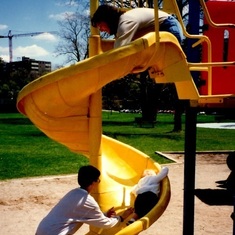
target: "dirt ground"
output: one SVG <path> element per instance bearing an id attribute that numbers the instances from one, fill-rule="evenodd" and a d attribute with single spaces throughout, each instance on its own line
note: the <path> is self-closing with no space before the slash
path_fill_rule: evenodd
<path id="1" fill-rule="evenodd" d="M 76 175 L 70 175 L 68 176 L 62 176 L 38 178 L 21 179 L 4 181 L 0 181 L 0 212 L 1 210 L 0 231 L 0 235 L 33 235 L 39 222 L 58 201 L 63 195 L 73 188 L 77 187 Z M 216 181 L 223 180 L 227 178 L 230 172 L 226 164 L 226 158 L 228 154 L 197 154 L 196 175 L 196 183 L 195 187 L 197 194 L 195 197 L 195 208 L 194 235 L 210 235 L 214 234 L 227 235 L 231 235 L 233 230 L 233 222 L 230 216 L 233 210 L 232 204 L 226 199 L 225 190 L 221 188 L 217 187 Z M 140 234 L 143 235 L 178 235 L 182 234 L 183 226 L 183 199 L 184 157 L 179 153 L 174 155 L 168 155 L 177 160 L 177 163 L 167 164 L 169 168 L 169 177 L 171 184 L 172 196 L 169 204 L 163 215 L 148 229 Z M 88 225 L 83 225 L 81 229 L 75 234 L 84 234 L 88 229 Z"/>

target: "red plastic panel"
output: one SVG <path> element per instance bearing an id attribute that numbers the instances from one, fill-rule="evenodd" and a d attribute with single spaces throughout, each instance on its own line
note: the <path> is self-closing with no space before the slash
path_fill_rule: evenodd
<path id="1" fill-rule="evenodd" d="M 204 30 L 204 35 L 206 35 L 210 38 L 212 45 L 212 61 L 215 62 L 231 61 L 235 61 L 235 28 L 217 28 L 210 26 L 204 18 L 204 23 L 209 28 L 206 30 Z M 235 67 L 214 67 L 212 70 L 212 94 L 235 94 Z M 206 3 L 211 18 L 214 23 L 231 23 L 235 24 L 235 1 L 217 0 L 211 0 Z M 202 71 L 202 78 L 207 83 L 200 88 L 200 94 L 208 94 L 207 73 Z M 206 44 L 203 45 L 202 60 L 203 62 L 207 62 L 207 48 Z"/>

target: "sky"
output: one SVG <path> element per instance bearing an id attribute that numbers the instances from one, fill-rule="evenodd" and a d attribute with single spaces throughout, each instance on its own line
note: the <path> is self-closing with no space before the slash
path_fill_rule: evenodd
<path id="1" fill-rule="evenodd" d="M 54 33 L 47 33 L 59 30 L 58 20 L 62 20 L 66 13 L 73 13 L 77 8 L 77 3 L 80 1 L 66 0 L 0 0 L 0 36 L 7 36 L 10 29 L 12 34 L 12 35 L 42 32 L 47 32 L 44 34 L 40 34 L 36 36 L 14 36 L 12 39 L 13 61 L 17 61 L 21 60 L 23 56 L 38 60 L 49 61 L 52 63 L 52 68 L 58 66 L 65 64 L 66 57 L 61 56 L 57 57 L 55 55 L 56 47 L 59 42 L 59 37 Z M 9 38 L 0 38 L 0 56 L 4 61 L 9 62 Z"/>

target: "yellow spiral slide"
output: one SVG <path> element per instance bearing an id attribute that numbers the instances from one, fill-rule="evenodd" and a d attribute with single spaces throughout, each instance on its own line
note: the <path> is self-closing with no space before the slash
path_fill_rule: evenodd
<path id="1" fill-rule="evenodd" d="M 100 205 L 103 211 L 113 206 L 120 212 L 134 203 L 130 192 L 131 188 L 139 179 L 144 169 L 151 168 L 160 171 L 160 165 L 141 152 L 123 143 L 102 135 L 101 106 L 101 88 L 107 84 L 128 74 L 135 73 L 149 69 L 153 78 L 162 82 L 176 82 L 176 86 L 180 93 L 181 98 L 197 98 L 198 95 L 191 78 L 185 56 L 175 37 L 167 32 L 160 32 L 160 43 L 156 43 L 155 33 L 150 33 L 125 46 L 105 52 L 99 55 L 91 57 L 72 66 L 60 69 L 45 75 L 25 86 L 19 94 L 17 102 L 17 107 L 20 112 L 25 115 L 43 132 L 50 138 L 66 146 L 72 151 L 82 154 L 89 158 L 91 164 L 96 166 L 101 170 L 102 178 L 97 191 L 94 196 Z M 159 218 L 166 208 L 170 199 L 170 184 L 167 176 L 162 182 L 161 189 L 160 201 L 147 215 L 136 222 L 126 227 L 125 223 L 115 228 L 104 230 L 91 227 L 88 234 L 114 234 L 118 235 L 125 234 L 137 234 L 147 228 Z M 187 85 L 187 89 L 182 89 L 182 85 Z"/>

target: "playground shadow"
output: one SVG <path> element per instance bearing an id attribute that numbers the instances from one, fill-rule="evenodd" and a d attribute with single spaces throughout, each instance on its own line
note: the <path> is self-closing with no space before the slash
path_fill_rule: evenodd
<path id="1" fill-rule="evenodd" d="M 228 189 L 195 189 L 195 196 L 196 196 L 204 203 L 208 205 L 215 206 L 229 205 L 233 206 L 233 200 L 232 195 L 226 190 Z"/>

